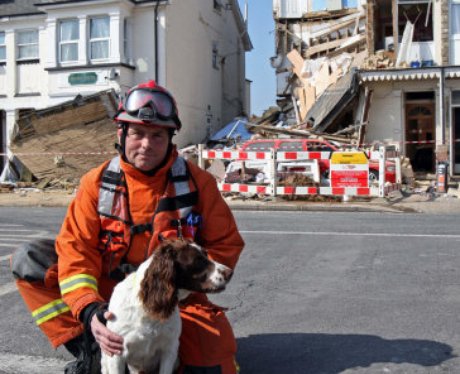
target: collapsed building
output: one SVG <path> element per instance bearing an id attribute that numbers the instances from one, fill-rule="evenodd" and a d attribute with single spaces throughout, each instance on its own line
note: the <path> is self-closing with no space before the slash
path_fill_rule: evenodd
<path id="1" fill-rule="evenodd" d="M 435 2 L 428 0 L 373 0 L 357 2 L 352 0 L 273 0 L 273 6 L 276 35 L 276 54 L 271 60 L 277 76 L 277 102 L 291 128 L 304 129 L 312 134 L 339 134 L 356 146 L 368 147 L 377 142 L 393 144 L 410 160 L 414 171 L 426 176 L 434 172 L 437 162 L 448 162 L 451 177 L 460 174 L 460 126 L 460 3 L 443 0 Z"/>

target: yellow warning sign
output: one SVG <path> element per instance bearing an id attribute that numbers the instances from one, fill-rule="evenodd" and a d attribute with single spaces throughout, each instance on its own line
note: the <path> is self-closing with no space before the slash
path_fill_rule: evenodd
<path id="1" fill-rule="evenodd" d="M 342 152 L 338 151 L 340 152 L 333 152 L 330 159 L 330 163 L 333 164 L 368 164 L 368 159 L 365 153 L 363 152 Z"/>

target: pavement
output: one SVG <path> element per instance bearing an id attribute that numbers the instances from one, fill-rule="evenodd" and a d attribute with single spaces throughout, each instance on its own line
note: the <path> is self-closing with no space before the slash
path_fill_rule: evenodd
<path id="1" fill-rule="evenodd" d="M 418 213 L 441 214 L 455 214 L 460 213 L 460 189 L 456 187 L 448 189 L 447 193 L 426 192 L 426 188 L 421 188 L 410 191 L 406 190 L 394 192 L 385 198 L 366 198 L 346 197 L 346 199 L 323 197 L 300 197 L 296 198 L 270 197 L 263 198 L 259 197 L 225 196 L 228 205 L 234 210 L 298 211 L 377 211 L 393 213 Z M 75 190 L 42 189 L 30 188 L 17 188 L 9 192 L 0 192 L 0 206 L 66 207 L 75 196 Z"/>

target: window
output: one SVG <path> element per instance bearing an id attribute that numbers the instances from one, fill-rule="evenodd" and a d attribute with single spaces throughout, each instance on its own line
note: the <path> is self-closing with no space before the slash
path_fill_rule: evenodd
<path id="1" fill-rule="evenodd" d="M 302 142 L 300 141 L 296 142 L 292 142 L 291 141 L 287 142 L 280 142 L 279 145 L 279 150 L 284 151 L 303 151 Z"/>
<path id="2" fill-rule="evenodd" d="M 90 38 L 89 43 L 90 47 L 90 51 L 89 55 L 91 60 L 95 60 L 108 59 L 109 55 L 110 29 L 109 17 L 97 17 L 90 19 Z"/>
<path id="3" fill-rule="evenodd" d="M 414 1 L 402 0 L 397 1 L 399 5 L 398 9 L 399 19 L 399 35 L 402 37 L 407 21 L 410 21 L 414 26 L 413 42 L 420 42 L 433 41 L 433 15 L 432 8 L 427 0 Z"/>
<path id="4" fill-rule="evenodd" d="M 39 58 L 38 51 L 38 30 L 26 30 L 17 32 L 17 60 L 24 60 L 37 59 Z"/>
<path id="5" fill-rule="evenodd" d="M 131 45 L 130 41 L 131 35 L 131 24 L 129 19 L 125 17 L 123 25 L 123 46 L 124 56 L 125 62 L 129 63 L 133 62 L 130 60 L 132 59 L 131 52 Z"/>
<path id="6" fill-rule="evenodd" d="M 215 10 L 220 11 L 223 7 L 222 0 L 213 0 L 213 6 Z"/>
<path id="7" fill-rule="evenodd" d="M 451 13 L 452 33 L 454 35 L 459 35 L 460 33 L 460 3 L 455 3 L 457 4 L 452 3 L 452 15 Z"/>
<path id="8" fill-rule="evenodd" d="M 275 145 L 273 141 L 266 141 L 262 142 L 258 142 L 250 144 L 249 144 L 245 150 L 246 151 L 268 151 L 274 147 Z"/>
<path id="9" fill-rule="evenodd" d="M 427 107 L 423 106 L 416 106 L 408 112 L 408 116 L 431 116 L 432 114 L 431 109 Z"/>
<path id="10" fill-rule="evenodd" d="M 70 62 L 78 60 L 78 53 L 79 31 L 79 23 L 77 19 L 71 19 L 67 20 L 62 20 L 59 25 L 59 62 Z"/>
<path id="11" fill-rule="evenodd" d="M 5 61 L 6 59 L 6 53 L 5 36 L 5 32 L 0 32 L 0 61 Z"/>
<path id="12" fill-rule="evenodd" d="M 459 104 L 460 106 L 460 91 L 452 91 L 452 105 L 458 106 Z M 460 121 L 460 116 L 459 119 Z"/>
<path id="13" fill-rule="evenodd" d="M 308 142 L 308 151 L 313 152 L 331 152 L 335 150 L 330 146 L 327 144 L 320 142 Z"/>
<path id="14" fill-rule="evenodd" d="M 217 42 L 213 42 L 212 49 L 212 65 L 214 69 L 219 69 L 218 62 L 218 46 Z"/>

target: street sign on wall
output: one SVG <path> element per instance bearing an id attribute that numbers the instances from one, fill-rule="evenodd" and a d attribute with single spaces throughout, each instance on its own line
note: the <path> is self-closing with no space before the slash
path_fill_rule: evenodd
<path id="1" fill-rule="evenodd" d="M 68 78 L 68 82 L 71 86 L 72 85 L 96 84 L 98 77 L 96 73 L 94 72 L 86 72 L 84 73 L 75 73 L 69 74 Z"/>
<path id="2" fill-rule="evenodd" d="M 333 152 L 330 159 L 330 175 L 331 187 L 369 187 L 369 160 L 364 152 L 340 152 Z"/>

